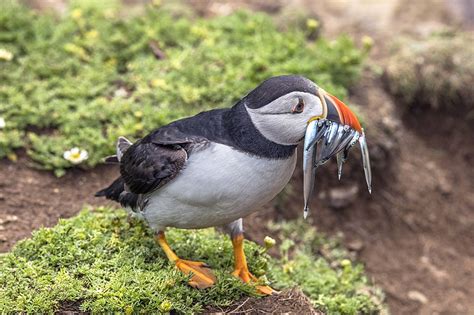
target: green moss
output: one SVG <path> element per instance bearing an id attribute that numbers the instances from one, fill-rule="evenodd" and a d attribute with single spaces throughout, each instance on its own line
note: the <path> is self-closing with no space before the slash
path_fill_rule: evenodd
<path id="1" fill-rule="evenodd" d="M 63 220 L 53 229 L 42 229 L 34 233 L 32 239 L 19 243 L 12 252 L 2 257 L 0 263 L 0 298 L 1 312 L 50 312 L 58 308 L 61 301 L 82 301 L 82 309 L 100 313 L 116 311 L 137 310 L 147 313 L 159 311 L 163 308 L 163 304 L 169 303 L 171 308 L 184 313 L 198 312 L 204 304 L 226 305 L 245 294 L 253 294 L 253 288 L 245 285 L 230 275 L 232 268 L 232 246 L 229 240 L 211 230 L 203 230 L 189 233 L 178 230 L 169 231 L 168 236 L 170 244 L 180 256 L 190 259 L 205 261 L 214 268 L 219 280 L 217 285 L 207 290 L 196 290 L 187 285 L 186 277 L 169 264 L 160 247 L 155 244 L 152 232 L 139 222 L 128 220 L 124 211 L 99 208 L 94 211 L 86 210 L 73 219 Z M 260 253 L 260 248 L 255 244 L 249 243 L 246 249 L 249 260 L 253 267 L 260 269 L 265 267 L 268 257 Z"/>
<path id="2" fill-rule="evenodd" d="M 384 296 L 381 290 L 371 285 L 364 274 L 364 269 L 362 265 L 351 261 L 349 253 L 343 248 L 337 239 L 328 239 L 318 232 L 306 221 L 299 220 L 270 225 L 270 227 L 279 238 L 283 240 L 280 246 L 281 260 L 270 260 L 270 273 L 280 286 L 285 287 L 299 286 L 312 301 L 316 308 L 328 314 L 377 314 L 384 310 L 383 302 Z"/>
<path id="3" fill-rule="evenodd" d="M 180 257 L 207 262 L 212 267 L 218 278 L 217 286 L 204 290 L 197 290 L 187 286 L 187 277 L 178 272 L 167 260 L 160 248 L 154 242 L 153 233 L 138 221 L 127 219 L 124 211 L 99 208 L 94 210 L 86 209 L 74 218 L 62 220 L 53 228 L 44 229 L 34 232 L 31 239 L 19 242 L 12 252 L 0 256 L 0 313 L 24 312 L 33 313 L 54 312 L 65 301 L 79 301 L 83 310 L 99 313 L 109 312 L 144 313 L 166 312 L 172 309 L 182 313 L 192 313 L 200 311 L 204 305 L 225 306 L 245 295 L 255 295 L 254 287 L 244 284 L 230 275 L 233 266 L 232 247 L 229 238 L 212 230 L 187 231 L 171 229 L 167 234 L 170 244 Z M 313 301 L 315 306 L 330 313 L 349 314 L 376 312 L 380 307 L 369 300 L 369 294 L 357 291 L 367 285 L 361 267 L 347 262 L 344 267 L 332 266 L 331 262 L 302 247 L 282 245 L 284 257 L 281 261 L 265 254 L 263 248 L 252 242 L 246 242 L 246 252 L 251 271 L 260 276 L 264 275 L 278 288 L 300 285 Z M 303 236 L 293 235 L 295 241 L 312 239 L 311 244 L 321 246 L 328 243 L 321 236 L 317 236 L 311 227 L 298 225 L 306 231 Z M 291 246 L 298 252 L 291 260 L 284 254 Z M 333 243 L 331 251 L 339 251 Z"/>
<path id="4" fill-rule="evenodd" d="M 75 1 L 75 7 L 63 18 L 45 14 L 37 14 L 9 0 L 3 5 L 0 14 L 0 47 L 14 54 L 12 61 L 0 60 L 0 116 L 5 118 L 8 126 L 0 131 L 0 159 L 18 147 L 26 147 L 31 158 L 42 168 L 54 170 L 59 174 L 73 165 L 62 157 L 64 151 L 76 146 L 87 150 L 90 158 L 81 165 L 88 167 L 96 165 L 105 156 L 111 154 L 117 137 L 123 134 L 133 139 L 144 135 L 151 130 L 181 117 L 191 115 L 209 108 L 228 107 L 263 80 L 273 75 L 293 73 L 305 75 L 336 95 L 344 98 L 347 86 L 355 80 L 359 72 L 364 53 L 356 49 L 352 41 L 344 36 L 330 42 L 323 39 L 308 44 L 304 30 L 279 32 L 268 15 L 257 13 L 240 12 L 211 20 L 180 18 L 157 6 L 147 6 L 143 14 L 125 19 L 117 17 L 117 6 L 109 5 L 97 6 L 91 1 Z M 167 56 L 158 61 L 149 46 L 154 41 Z"/>

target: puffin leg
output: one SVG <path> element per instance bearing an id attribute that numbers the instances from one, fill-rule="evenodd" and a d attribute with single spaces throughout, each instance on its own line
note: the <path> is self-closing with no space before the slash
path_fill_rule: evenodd
<path id="1" fill-rule="evenodd" d="M 242 219 L 238 219 L 227 226 L 228 231 L 229 230 L 232 240 L 233 247 L 234 253 L 234 270 L 231 275 L 241 279 L 245 283 L 253 282 L 257 282 L 259 280 L 249 272 L 246 258 L 243 247 L 244 239 L 242 223 Z M 268 286 L 257 285 L 256 288 L 258 293 L 265 295 L 270 295 L 277 292 Z"/>
<path id="2" fill-rule="evenodd" d="M 156 242 L 160 245 L 163 250 L 170 261 L 175 264 L 177 268 L 187 275 L 192 273 L 192 276 L 188 284 L 195 288 L 202 289 L 207 288 L 213 286 L 217 280 L 215 276 L 206 263 L 193 261 L 181 259 L 176 255 L 169 245 L 166 239 L 164 232 L 160 230 L 155 237 Z"/>

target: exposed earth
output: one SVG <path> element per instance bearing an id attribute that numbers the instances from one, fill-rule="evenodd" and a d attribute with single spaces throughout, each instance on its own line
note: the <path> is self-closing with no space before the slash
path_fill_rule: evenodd
<path id="1" fill-rule="evenodd" d="M 373 161 L 374 184 L 371 197 L 366 191 L 357 150 L 353 150 L 340 184 L 336 178 L 335 163 L 329 163 L 320 174 L 311 218 L 318 229 L 330 235 L 342 235 L 346 246 L 357 254 L 357 259 L 365 264 L 368 274 L 386 293 L 390 311 L 394 314 L 467 314 L 474 312 L 474 213 L 474 168 L 474 129 L 468 121 L 459 118 L 463 113 L 406 113 L 385 91 L 379 77 L 367 69 L 358 85 L 352 89 L 348 104 L 359 105 L 366 119 L 369 145 Z M 115 167 L 103 165 L 91 170 L 74 169 L 59 179 L 48 172 L 35 170 L 23 153 L 18 151 L 19 159 L 16 163 L 6 160 L 0 161 L 0 252 L 8 251 L 18 240 L 29 236 L 31 231 L 42 226 L 53 226 L 58 219 L 72 216 L 86 204 L 98 205 L 108 202 L 93 197 L 94 192 L 111 182 L 119 172 Z M 301 166 L 299 166 L 291 183 L 292 194 L 283 201 L 275 202 L 252 216 L 252 226 L 247 225 L 248 237 L 260 243 L 269 232 L 265 227 L 269 219 L 277 220 L 302 216 Z M 224 311 L 240 312 L 305 311 L 305 299 L 296 291 L 288 291 L 274 302 L 263 302 L 257 306 L 252 299 L 240 301 Z M 401 6 L 408 6 L 407 1 L 387 1 L 381 10 L 386 13 L 387 5 L 393 14 L 382 22 L 382 17 L 366 24 L 362 14 L 354 23 L 353 34 L 370 33 L 376 41 L 386 35 L 382 30 L 402 33 L 407 32 L 406 27 L 395 25 L 394 18 Z M 338 21 L 335 16 L 345 16 L 356 9 L 351 6 L 344 8 L 326 1 L 324 7 L 327 33 L 332 34 L 349 29 L 350 23 Z M 445 23 L 446 16 L 438 12 L 442 1 L 433 1 L 434 5 L 426 15 L 427 19 L 416 28 L 408 31 L 422 33 L 436 25 Z M 373 52 L 371 66 L 381 66 L 388 50 L 382 42 Z M 409 6 L 401 16 L 405 25 L 424 10 L 427 6 Z M 222 14 L 211 10 L 233 9 L 221 3 L 221 7 L 203 7 L 203 14 Z M 374 7 L 360 6 L 357 12 L 367 11 L 369 16 L 376 15 Z M 261 5 L 262 1 L 241 1 L 250 6 Z M 304 6 L 306 1 L 294 1 Z M 268 11 L 279 9 L 264 7 Z M 274 303 L 280 303 L 281 307 L 276 308 Z M 289 295 L 291 302 L 284 302 Z"/>

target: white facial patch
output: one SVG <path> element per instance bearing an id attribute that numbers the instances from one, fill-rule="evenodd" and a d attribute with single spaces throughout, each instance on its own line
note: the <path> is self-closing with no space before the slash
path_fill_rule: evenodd
<path id="1" fill-rule="evenodd" d="M 259 108 L 254 109 L 246 107 L 247 110 L 254 125 L 257 129 L 264 137 L 273 142 L 284 145 L 294 145 L 299 143 L 304 136 L 308 121 L 313 117 L 323 115 L 323 106 L 319 98 L 315 95 L 303 92 L 292 92 L 284 95 L 268 104 Z M 305 105 L 302 113 L 293 113 L 292 109 L 301 99 Z"/>

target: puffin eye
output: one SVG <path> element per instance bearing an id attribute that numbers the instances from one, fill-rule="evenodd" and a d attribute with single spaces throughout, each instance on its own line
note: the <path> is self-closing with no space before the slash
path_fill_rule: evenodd
<path id="1" fill-rule="evenodd" d="M 299 100 L 297 104 L 293 106 L 292 111 L 292 113 L 302 113 L 304 110 L 304 106 L 305 106 L 304 102 L 302 98 L 299 98 Z"/>

